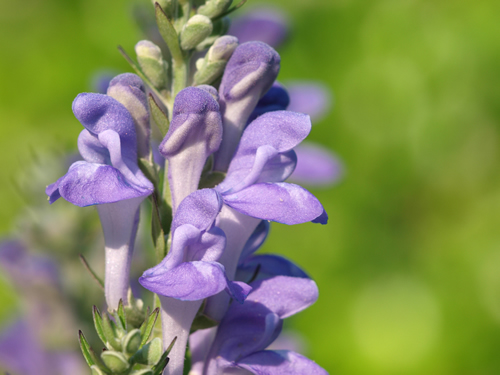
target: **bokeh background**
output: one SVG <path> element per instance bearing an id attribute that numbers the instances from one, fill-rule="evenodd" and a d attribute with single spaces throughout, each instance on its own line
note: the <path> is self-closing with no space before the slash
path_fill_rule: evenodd
<path id="1" fill-rule="evenodd" d="M 279 80 L 320 80 L 334 92 L 334 110 L 314 126 L 310 139 L 334 150 L 344 162 L 346 173 L 339 185 L 328 189 L 310 189 L 324 204 L 331 218 L 327 226 L 308 224 L 292 227 L 275 224 L 263 251 L 285 254 L 303 266 L 316 280 L 321 291 L 318 303 L 288 321 L 286 326 L 300 332 L 306 344 L 306 353 L 332 374 L 500 374 L 500 21 L 500 3 L 496 0 L 317 0 L 273 0 L 264 3 L 282 8 L 291 24 L 291 36 L 279 50 L 283 61 Z M 132 3 L 122 0 L 28 0 L 12 2 L 0 1 L 0 232 L 5 235 L 15 230 L 26 201 L 15 183 L 18 174 L 43 155 L 73 151 L 81 128 L 71 111 L 71 102 L 78 93 L 90 90 L 93 75 L 99 70 L 132 71 L 116 49 L 118 43 L 132 53 L 134 44 L 142 37 L 131 15 Z M 0 275 L 0 324 L 7 324 L 21 307 L 6 275 Z M 264 2 L 250 0 L 247 9 Z"/>

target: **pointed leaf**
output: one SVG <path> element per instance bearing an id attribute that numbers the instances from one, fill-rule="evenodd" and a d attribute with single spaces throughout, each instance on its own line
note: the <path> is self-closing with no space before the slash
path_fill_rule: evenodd
<path id="1" fill-rule="evenodd" d="M 117 328 L 114 322 L 110 320 L 109 316 L 105 313 L 102 317 L 102 327 L 105 338 L 107 341 L 106 345 L 108 346 L 108 349 L 121 350 L 121 343 L 119 339 L 118 340 Z"/>
<path id="2" fill-rule="evenodd" d="M 155 3 L 155 8 L 156 20 L 160 34 L 168 46 L 171 53 L 173 59 L 175 63 L 179 64 L 183 64 L 183 57 L 182 52 L 180 48 L 178 35 L 174 27 L 166 14 L 158 3 Z"/>
<path id="3" fill-rule="evenodd" d="M 192 333 L 198 330 L 210 328 L 216 326 L 219 322 L 216 321 L 212 319 L 205 315 L 198 315 L 194 320 L 191 326 L 191 330 L 189 331 Z"/>
<path id="4" fill-rule="evenodd" d="M 106 335 L 104 331 L 103 324 L 103 320 L 101 315 L 97 307 L 94 304 L 93 309 L 93 319 L 95 328 L 98 335 L 104 345 L 107 345 L 107 341 Z"/>
<path id="5" fill-rule="evenodd" d="M 169 346 L 163 354 L 157 364 L 153 367 L 154 375 L 160 375 L 168 363 L 169 359 L 168 356 L 175 343 L 177 339 L 177 335 L 172 341 Z"/>
<path id="6" fill-rule="evenodd" d="M 150 337 L 155 325 L 157 318 L 159 314 L 159 308 L 156 308 L 148 317 L 145 322 L 141 325 L 140 330 L 142 336 L 142 340 L 140 346 L 141 347 L 145 345 L 149 338 Z"/>
<path id="7" fill-rule="evenodd" d="M 167 134 L 169 127 L 169 121 L 168 117 L 162 110 L 157 103 L 155 99 L 151 93 L 148 97 L 148 101 L 150 109 L 151 114 L 161 133 L 163 137 Z"/>
<path id="8" fill-rule="evenodd" d="M 122 299 L 120 299 L 117 311 L 116 312 L 117 318 L 117 323 L 119 323 L 124 331 L 127 331 L 127 326 L 124 308 Z"/>
<path id="9" fill-rule="evenodd" d="M 89 366 L 90 367 L 99 363 L 99 359 L 96 356 L 93 350 L 83 334 L 82 331 L 79 331 L 79 337 L 80 347 L 82 351 L 84 357 L 86 361 Z"/>
<path id="10" fill-rule="evenodd" d="M 131 360 L 137 363 L 152 366 L 158 363 L 161 357 L 163 352 L 162 347 L 162 340 L 157 337 L 148 343 L 142 348 L 133 356 Z"/>

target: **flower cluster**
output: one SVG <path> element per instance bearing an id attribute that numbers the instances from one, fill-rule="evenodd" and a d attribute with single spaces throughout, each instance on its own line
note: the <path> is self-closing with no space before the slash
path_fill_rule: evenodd
<path id="1" fill-rule="evenodd" d="M 298 161 L 297 150 L 312 128 L 308 114 L 286 110 L 291 98 L 285 88 L 276 81 L 280 67 L 280 56 L 271 46 L 259 41 L 250 41 L 239 45 L 236 36 L 223 36 L 223 23 L 231 1 L 210 0 L 195 10 L 187 2 L 156 4 L 156 18 L 160 32 L 169 49 L 171 61 L 164 60 L 161 49 L 149 41 L 141 41 L 135 46 L 139 66 L 134 65 L 140 77 L 129 73 L 111 79 L 106 94 L 80 93 L 73 102 L 73 112 L 84 128 L 78 139 L 78 149 L 83 160 L 73 163 L 66 174 L 45 189 L 51 203 L 62 198 L 78 206 L 96 205 L 103 229 L 105 241 L 105 295 L 107 304 L 116 321 L 112 333 L 106 333 L 99 313 L 94 316 L 97 330 L 107 348 L 100 359 L 92 354 L 83 338 L 82 348 L 93 373 L 158 374 L 165 366 L 164 374 L 183 375 L 187 343 L 191 351 L 191 374 L 208 375 L 232 373 L 275 374 L 327 374 L 318 364 L 293 351 L 267 350 L 280 333 L 284 319 L 308 307 L 318 298 L 317 286 L 304 271 L 285 258 L 275 255 L 253 255 L 267 237 L 270 221 L 291 225 L 309 222 L 326 224 L 328 217 L 321 203 L 303 187 L 285 181 L 294 174 Z M 149 196 L 152 209 L 152 232 L 160 263 L 144 272 L 139 281 L 142 286 L 159 296 L 164 350 L 175 339 L 175 344 L 168 348 L 168 363 L 157 354 L 154 361 L 139 361 L 140 355 L 156 341 L 146 344 L 154 324 L 130 295 L 130 269 L 141 204 Z M 209 51 L 196 62 L 196 72 L 190 75 L 188 66 L 195 51 L 205 49 Z M 128 321 L 128 316 L 146 316 L 144 323 L 135 325 Z M 153 147 L 155 134 L 163 134 L 158 147 Z M 171 12 L 178 6 L 183 12 Z"/>

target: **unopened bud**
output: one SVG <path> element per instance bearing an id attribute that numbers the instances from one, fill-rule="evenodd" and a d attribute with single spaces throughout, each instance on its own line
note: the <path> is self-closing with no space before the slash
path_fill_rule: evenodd
<path id="1" fill-rule="evenodd" d="M 195 85 L 205 84 L 209 84 L 213 82 L 222 75 L 227 62 L 238 45 L 238 39 L 232 36 L 224 36 L 219 38 L 218 38 L 209 50 L 203 60 L 198 60 L 196 64 L 198 70 L 194 77 Z"/>
<path id="2" fill-rule="evenodd" d="M 207 17 L 203 15 L 196 15 L 191 17 L 188 21 L 184 26 L 180 34 L 180 42 L 182 50 L 189 50 L 194 48 L 212 33 L 213 27 L 211 20 Z"/>
<path id="3" fill-rule="evenodd" d="M 217 39 L 221 36 L 227 34 L 231 24 L 231 21 L 229 17 L 224 17 L 213 22 L 213 29 L 211 34 L 205 39 L 197 45 L 196 50 L 201 51 L 208 49 L 215 41 Z"/>
<path id="4" fill-rule="evenodd" d="M 128 361 L 122 353 L 114 351 L 108 350 L 101 353 L 101 358 L 105 365 L 114 373 L 122 373 L 126 371 L 130 366 Z"/>
<path id="5" fill-rule="evenodd" d="M 163 353 L 162 344 L 162 340 L 159 338 L 154 338 L 154 339 L 142 347 L 133 358 L 135 362 L 146 365 L 153 365 L 157 363 L 161 357 Z"/>
<path id="6" fill-rule="evenodd" d="M 140 67 L 154 86 L 160 89 L 166 86 L 167 74 L 168 65 L 163 58 L 162 53 L 159 47 L 150 41 L 144 40 L 136 43 L 135 49 Z"/>
<path id="7" fill-rule="evenodd" d="M 232 0 L 208 0 L 203 6 L 199 7 L 197 13 L 212 18 L 217 17 L 228 9 L 232 2 Z"/>

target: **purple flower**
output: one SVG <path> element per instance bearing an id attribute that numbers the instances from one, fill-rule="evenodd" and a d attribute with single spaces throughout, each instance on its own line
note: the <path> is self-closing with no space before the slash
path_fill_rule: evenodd
<path id="1" fill-rule="evenodd" d="M 159 147 L 160 152 L 168 161 L 168 176 L 172 197 L 172 205 L 174 212 L 183 199 L 197 189 L 201 174 L 206 161 L 207 157 L 218 149 L 222 139 L 222 122 L 219 110 L 219 105 L 206 86 L 200 87 L 189 87 L 179 92 L 176 97 L 173 110 L 173 115 L 168 132 Z"/>
<path id="2" fill-rule="evenodd" d="M 240 255 L 246 242 L 261 220 L 269 220 L 291 225 L 311 221 L 326 224 L 327 217 L 321 204 L 314 196 L 300 186 L 283 182 L 294 170 L 296 159 L 293 149 L 308 135 L 311 125 L 307 115 L 284 111 L 267 112 L 256 119 L 245 129 L 238 147 L 229 166 L 226 177 L 222 183 L 215 188 L 223 203 L 218 225 L 227 235 L 227 248 L 219 260 L 226 268 L 227 277 L 233 281 Z M 205 312 L 218 321 L 222 316 L 228 303 L 226 295 L 220 294 L 209 299 Z"/>
<path id="3" fill-rule="evenodd" d="M 224 266 L 217 262 L 224 250 L 226 242 L 224 232 L 213 224 L 222 204 L 217 193 L 211 189 L 203 189 L 193 193 L 183 200 L 179 206 L 172 223 L 172 241 L 171 250 L 161 263 L 143 274 L 139 281 L 146 288 L 160 295 L 162 306 L 162 320 L 164 343 L 168 345 L 173 336 L 177 336 L 177 341 L 170 356 L 169 373 L 174 374 L 182 374 L 184 362 L 184 353 L 192 322 L 201 305 L 203 299 L 225 290 L 238 301 L 242 302 L 250 290 L 249 286 L 243 283 L 229 281 L 226 276 Z"/>
<path id="4" fill-rule="evenodd" d="M 289 32 L 288 22 L 283 13 L 276 9 L 267 7 L 262 7 L 251 11 L 238 18 L 234 19 L 228 32 L 229 35 L 236 36 L 241 43 L 252 41 L 261 41 L 275 48 L 279 47 L 286 38 Z"/>
<path id="5" fill-rule="evenodd" d="M 119 102 L 124 105 L 133 118 L 137 137 L 137 149 L 139 157 L 148 158 L 150 153 L 150 135 L 151 131 L 150 127 L 148 105 L 144 85 L 141 79 L 136 74 L 126 73 L 117 76 L 110 81 L 107 91 L 107 95 L 115 99 Z"/>
<path id="6" fill-rule="evenodd" d="M 225 233 L 219 228 L 214 226 L 215 220 L 221 208 L 222 203 L 218 194 L 213 189 L 204 189 L 195 192 L 183 200 L 179 207 L 172 224 L 172 242 L 171 249 L 162 262 L 153 268 L 146 271 L 139 280 L 144 287 L 160 295 L 185 301 L 198 301 L 226 290 L 237 300 L 242 302 L 249 290 L 245 284 L 237 282 L 231 282 L 227 280 L 223 266 L 217 262 L 224 251 L 226 243 Z"/>
<path id="7" fill-rule="evenodd" d="M 106 253 L 105 280 L 105 294 L 109 309 L 116 309 L 121 298 L 126 303 L 129 284 L 129 273 L 131 257 L 139 218 L 139 207 L 142 200 L 153 192 L 153 186 L 140 170 L 137 164 L 137 144 L 134 120 L 126 107 L 108 95 L 85 93 L 77 96 L 73 103 L 73 112 L 85 128 L 80 134 L 78 141 L 78 148 L 84 160 L 73 163 L 70 167 L 68 173 L 46 189 L 51 204 L 61 197 L 78 206 L 98 205 L 97 207 L 104 233 Z"/>
<path id="8" fill-rule="evenodd" d="M 248 42 L 237 47 L 228 62 L 223 75 L 219 91 L 221 111 L 224 129 L 222 142 L 219 149 L 215 155 L 215 170 L 225 172 L 238 145 L 239 140 L 250 116 L 260 98 L 269 90 L 276 78 L 280 67 L 280 57 L 271 47 L 261 42 Z"/>
<path id="9" fill-rule="evenodd" d="M 66 175 L 47 187 L 46 191 L 52 203 L 61 197 L 78 206 L 85 206 L 116 202 L 139 197 L 143 198 L 152 193 L 153 187 L 139 169 L 137 163 L 137 147 L 136 136 L 133 119 L 125 107 L 116 100 L 106 95 L 89 93 L 84 93 L 77 96 L 73 103 L 73 111 L 75 115 L 85 128 L 80 134 L 78 141 L 78 146 L 80 153 L 84 160 L 73 163 Z"/>
<path id="10" fill-rule="evenodd" d="M 258 375 L 301 374 L 322 375 L 327 374 L 325 370 L 312 361 L 295 352 L 264 350 L 278 337 L 282 327 L 282 320 L 306 308 L 315 302 L 318 296 L 318 291 L 315 282 L 309 279 L 279 276 L 270 279 L 257 281 L 252 283 L 252 290 L 243 304 L 232 304 L 227 311 L 218 328 L 215 337 L 204 362 L 204 375 L 216 375 L 240 369 L 244 369 Z M 194 346 L 193 351 L 198 350 Z"/>

